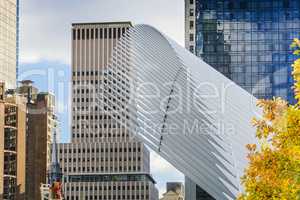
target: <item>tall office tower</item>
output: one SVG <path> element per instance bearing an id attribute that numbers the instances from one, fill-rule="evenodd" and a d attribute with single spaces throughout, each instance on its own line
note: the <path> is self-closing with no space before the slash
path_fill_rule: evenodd
<path id="1" fill-rule="evenodd" d="M 293 39 L 299 37 L 300 29 L 300 0 L 189 0 L 185 0 L 185 30 L 186 34 L 185 41 L 186 48 L 198 56 L 217 70 L 222 73 L 258 98 L 266 98 L 270 99 L 274 96 L 280 96 L 292 103 L 294 102 L 292 87 L 293 81 L 291 75 L 291 65 L 295 57 L 292 53 L 290 46 Z M 188 180 L 186 186 L 192 183 Z"/>
<path id="2" fill-rule="evenodd" d="M 21 81 L 21 85 L 17 89 L 18 94 L 26 97 L 27 101 L 27 121 L 26 156 L 27 160 L 26 165 L 26 199 L 30 200 L 33 199 L 40 199 L 41 195 L 40 184 L 43 183 L 47 183 L 47 173 L 49 169 L 51 162 L 51 148 L 52 134 L 57 126 L 57 119 L 54 112 L 55 106 L 55 98 L 53 94 L 42 92 L 39 93 L 37 89 L 32 84 L 33 82 L 29 80 Z"/>
<path id="3" fill-rule="evenodd" d="M 16 81 L 17 59 L 17 46 L 18 30 L 17 26 L 18 22 L 18 0 L 1 0 L 0 3 L 0 81 L 5 83 L 7 88 L 12 89 L 16 87 Z"/>
<path id="4" fill-rule="evenodd" d="M 5 94 L 4 84 L 0 84 L 0 164 L 1 162 L 0 171 L 0 199 L 9 200 L 13 199 L 20 200 L 25 200 L 25 177 L 26 147 L 26 100 L 23 98 L 18 96 L 10 90 L 9 94 Z"/>
<path id="5" fill-rule="evenodd" d="M 109 103 L 100 101 L 103 94 L 103 78 L 104 70 L 108 65 L 113 49 L 116 45 L 119 39 L 131 26 L 131 22 L 114 22 L 112 23 L 78 23 L 72 25 L 72 132 L 71 143 L 59 144 L 59 156 L 64 176 L 64 194 L 66 199 L 87 199 L 108 200 L 112 199 L 133 200 L 133 199 L 154 200 L 158 199 L 158 193 L 155 187 L 155 182 L 150 174 L 149 152 L 145 146 L 134 137 L 134 133 L 126 129 L 109 114 L 105 112 L 101 111 L 101 103 Z M 125 102 L 127 97 L 115 96 Z"/>

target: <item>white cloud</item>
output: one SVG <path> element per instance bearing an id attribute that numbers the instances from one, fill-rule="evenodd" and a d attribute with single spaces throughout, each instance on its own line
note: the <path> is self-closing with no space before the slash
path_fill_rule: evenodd
<path id="1" fill-rule="evenodd" d="M 115 21 L 131 21 L 135 24 L 143 23 L 152 25 L 182 44 L 184 40 L 184 0 L 120 0 L 63 0 L 27 0 L 21 2 L 21 9 L 20 44 L 21 52 L 20 59 L 22 63 L 36 62 L 42 60 L 56 61 L 68 64 L 70 63 L 70 49 L 71 23 L 76 22 L 92 22 Z"/>
<path id="2" fill-rule="evenodd" d="M 157 184 L 158 185 L 156 185 L 159 191 L 160 196 L 160 198 L 164 192 L 165 194 L 166 188 L 166 182 L 184 182 L 184 175 L 180 172 L 173 166 L 168 162 L 157 154 L 155 152 L 151 151 L 150 158 L 151 172 L 154 176 L 155 181 L 156 179 Z"/>
<path id="3" fill-rule="evenodd" d="M 166 173 L 170 172 L 175 171 L 178 173 L 180 172 L 175 168 L 171 165 L 171 164 L 154 152 L 151 152 L 151 157 L 150 155 L 151 163 L 151 172 L 156 173 Z"/>

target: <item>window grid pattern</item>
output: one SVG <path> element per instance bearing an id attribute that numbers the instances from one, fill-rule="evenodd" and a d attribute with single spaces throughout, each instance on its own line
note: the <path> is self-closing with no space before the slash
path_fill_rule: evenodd
<path id="1" fill-rule="evenodd" d="M 92 179 L 75 179 L 71 177 L 77 176 L 82 177 L 92 176 L 96 177 L 100 175 L 109 176 L 112 174 L 118 174 L 122 175 L 139 173 L 150 174 L 150 154 L 147 148 L 141 142 L 136 140 L 132 132 L 127 129 L 109 114 L 101 109 L 103 104 L 117 101 L 126 102 L 128 98 L 125 94 L 126 89 L 123 87 L 118 94 L 109 99 L 103 100 L 104 69 L 108 64 L 111 59 L 111 55 L 118 41 L 131 25 L 130 23 L 103 23 L 95 24 L 91 23 L 83 24 L 73 24 L 71 36 L 72 36 L 72 128 L 71 143 L 61 144 L 58 146 L 59 152 L 59 157 L 64 177 L 65 199 L 134 199 L 155 200 L 159 197 L 154 182 L 148 180 L 108 181 L 96 181 Z M 146 190 L 141 190 L 141 185 L 148 185 Z M 124 190 L 112 189 L 116 187 L 127 188 Z M 125 79 L 118 80 L 125 84 Z"/>
<path id="2" fill-rule="evenodd" d="M 16 87 L 16 81 L 17 47 L 17 0 L 1 0 L 0 3 L 0 82 L 5 82 L 7 88 L 12 89 Z"/>
<path id="3" fill-rule="evenodd" d="M 293 82 L 291 75 L 291 65 L 295 58 L 290 48 L 293 38 L 299 37 L 300 27 L 300 2 L 297 0 L 239 0 L 235 1 L 229 0 L 203 0 L 195 2 L 196 11 L 195 22 L 195 26 L 196 37 L 195 46 L 196 55 L 201 57 L 208 63 L 232 80 L 259 98 L 271 98 L 274 96 L 279 96 L 293 103 L 294 101 L 292 88 Z"/>

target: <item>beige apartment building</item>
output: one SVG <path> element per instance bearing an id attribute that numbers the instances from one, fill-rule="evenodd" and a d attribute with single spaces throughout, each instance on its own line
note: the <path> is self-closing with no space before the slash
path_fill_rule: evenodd
<path id="1" fill-rule="evenodd" d="M 127 130 L 109 114 L 101 111 L 101 107 L 103 91 L 103 77 L 104 69 L 107 65 L 113 50 L 121 36 L 132 26 L 130 22 L 114 22 L 112 23 L 76 23 L 72 25 L 72 124 L 71 143 L 60 144 L 58 148 L 59 150 L 59 157 L 64 177 L 64 191 L 65 199 L 74 200 L 88 199 L 91 200 L 108 200 L 113 199 L 132 200 L 136 199 L 151 200 L 158 200 L 158 192 L 155 186 L 155 182 L 150 174 L 150 154 L 147 148 L 133 136 L 134 132 Z M 126 101 L 126 97 L 115 96 Z"/>
<path id="2" fill-rule="evenodd" d="M 12 91 L 8 91 L 8 94 L 5 94 L 5 88 L 3 82 L 0 85 L 0 164 L 1 162 L 0 171 L 0 199 L 9 200 L 14 199 L 21 200 L 25 199 L 25 182 L 26 172 L 25 174 L 26 150 L 26 100 L 23 98 L 17 95 Z"/>
<path id="3" fill-rule="evenodd" d="M 163 197 L 159 200 L 184 200 L 184 187 L 182 183 L 178 182 L 168 182 L 166 185 L 166 191 L 163 195 Z"/>
<path id="4" fill-rule="evenodd" d="M 0 82 L 4 82 L 6 84 L 6 88 L 12 89 L 16 87 L 16 83 L 17 53 L 17 27 L 18 15 L 17 17 L 18 9 L 18 0 L 1 0 L 0 3 Z"/>
<path id="5" fill-rule="evenodd" d="M 47 173 L 49 169 L 51 162 L 51 150 L 52 134 L 54 129 L 57 125 L 57 120 L 54 112 L 55 106 L 55 98 L 53 94 L 42 92 L 38 92 L 38 89 L 33 86 L 33 82 L 29 80 L 21 81 L 21 85 L 17 89 L 18 94 L 21 95 L 27 99 L 27 130 L 26 147 L 27 145 L 26 154 L 27 159 L 26 166 L 26 199 L 30 200 L 41 199 L 41 190 L 40 192 L 41 183 L 46 184 L 47 182 Z"/>

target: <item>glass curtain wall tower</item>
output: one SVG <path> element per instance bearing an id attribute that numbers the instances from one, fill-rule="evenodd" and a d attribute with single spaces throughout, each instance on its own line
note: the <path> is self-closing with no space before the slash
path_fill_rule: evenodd
<path id="1" fill-rule="evenodd" d="M 292 53 L 290 46 L 293 39 L 299 37 L 300 29 L 300 0 L 189 0 L 185 0 L 185 42 L 186 48 L 201 58 L 210 65 L 258 98 L 266 98 L 270 99 L 274 96 L 279 96 L 287 100 L 292 104 L 294 101 L 292 88 L 293 82 L 291 75 L 291 65 L 295 57 Z M 189 180 L 187 185 L 190 185 Z"/>
<path id="2" fill-rule="evenodd" d="M 291 64 L 295 59 L 290 48 L 290 45 L 293 39 L 299 37 L 300 27 L 300 2 L 296 0 L 226 0 L 186 0 L 186 47 L 209 64 L 248 91 L 252 93 L 259 98 L 271 98 L 274 96 L 280 96 L 288 100 L 293 103 L 293 92 L 291 88 L 293 81 L 291 77 Z"/>

